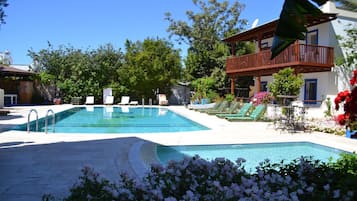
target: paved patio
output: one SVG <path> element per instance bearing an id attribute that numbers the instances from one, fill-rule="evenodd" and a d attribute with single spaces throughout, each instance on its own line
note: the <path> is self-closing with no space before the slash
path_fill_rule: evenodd
<path id="1" fill-rule="evenodd" d="M 72 105 L 54 106 L 18 107 L 11 108 L 11 116 L 0 118 L 0 201 L 22 201 L 40 200 L 43 194 L 50 193 L 57 197 L 66 196 L 70 187 L 76 182 L 82 168 L 88 166 L 92 168 L 106 178 L 115 181 L 118 177 L 119 173 L 124 171 L 134 175 L 144 171 L 144 166 L 140 162 L 140 144 L 146 142 L 167 145 L 200 144 L 224 144 L 270 142 L 280 142 L 307 141 L 348 151 L 357 151 L 357 140 L 348 139 L 344 137 L 320 133 L 289 133 L 276 131 L 269 122 L 230 122 L 211 116 L 189 110 L 182 106 L 169 106 L 170 109 L 212 129 L 203 131 L 172 133 L 126 134 L 58 134 L 31 133 L 16 131 L 6 131 L 10 126 L 27 122 L 27 116 L 31 108 L 36 108 L 40 118 L 46 115 L 47 110 L 51 108 L 57 112 L 73 107 Z M 150 152 L 144 160 L 150 161 Z"/>

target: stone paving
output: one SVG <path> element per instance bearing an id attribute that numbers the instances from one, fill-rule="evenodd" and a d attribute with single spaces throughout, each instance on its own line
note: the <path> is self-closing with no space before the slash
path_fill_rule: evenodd
<path id="1" fill-rule="evenodd" d="M 141 151 L 134 148 L 137 143 L 148 142 L 166 145 L 203 144 L 228 144 L 274 142 L 308 141 L 348 151 L 357 151 L 357 140 L 353 140 L 343 137 L 320 133 L 287 133 L 274 130 L 272 124 L 267 122 L 231 122 L 201 113 L 189 110 L 182 106 L 169 106 L 168 108 L 212 129 L 204 131 L 169 133 L 129 134 L 48 134 L 7 130 L 11 126 L 27 122 L 27 116 L 31 108 L 36 108 L 39 114 L 39 118 L 45 116 L 48 109 L 52 109 L 57 112 L 73 107 L 72 105 L 54 106 L 18 107 L 11 108 L 10 116 L 0 118 L 0 201 L 23 201 L 41 200 L 42 195 L 50 193 L 57 197 L 62 197 L 68 194 L 70 188 L 81 174 L 81 169 L 87 166 L 91 167 L 105 178 L 115 181 L 120 173 L 124 171 L 135 176 L 144 167 L 138 164 L 138 153 L 131 153 Z"/>

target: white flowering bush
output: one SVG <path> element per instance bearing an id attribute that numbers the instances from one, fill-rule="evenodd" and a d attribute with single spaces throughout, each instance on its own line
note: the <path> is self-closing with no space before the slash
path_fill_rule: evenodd
<path id="1" fill-rule="evenodd" d="M 186 158 L 181 161 L 171 161 L 167 166 L 153 165 L 150 172 L 142 179 L 135 179 L 121 173 L 119 182 L 113 183 L 101 178 L 91 168 L 84 168 L 80 181 L 71 190 L 71 194 L 63 200 L 69 201 L 94 200 L 122 201 L 133 200 L 144 201 L 148 200 L 167 201 L 225 201 L 236 200 L 247 201 L 272 200 L 277 201 L 296 200 L 357 200 L 357 154 L 344 154 L 337 162 L 324 163 L 304 156 L 287 164 L 283 162 L 273 164 L 267 160 L 260 163 L 255 172 L 251 173 L 247 172 L 244 167 L 245 159 L 239 159 L 234 163 L 221 157 L 211 161 L 207 161 L 197 156 L 190 158 Z"/>

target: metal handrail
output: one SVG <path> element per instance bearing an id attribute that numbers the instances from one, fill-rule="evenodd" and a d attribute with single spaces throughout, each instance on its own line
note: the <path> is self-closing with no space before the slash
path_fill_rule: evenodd
<path id="1" fill-rule="evenodd" d="M 30 116 L 32 112 L 35 112 L 36 116 L 36 131 L 38 131 L 38 113 L 36 109 L 31 109 L 28 114 L 27 130 L 28 134 L 30 131 Z"/>
<path id="2" fill-rule="evenodd" d="M 52 129 L 54 133 L 55 131 L 55 114 L 53 110 L 51 109 L 49 109 L 46 114 L 45 123 L 45 132 L 47 135 L 48 131 L 48 118 L 49 112 L 52 112 Z"/>

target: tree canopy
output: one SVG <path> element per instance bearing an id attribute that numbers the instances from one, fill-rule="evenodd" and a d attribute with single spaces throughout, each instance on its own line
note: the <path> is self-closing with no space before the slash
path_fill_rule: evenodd
<path id="1" fill-rule="evenodd" d="M 84 97 L 90 95 L 95 96 L 97 102 L 101 101 L 102 95 L 102 90 L 109 87 L 113 89 L 113 96 L 118 97 L 125 95 L 129 95 L 135 98 L 139 98 L 143 97 L 154 98 L 156 89 L 159 89 L 161 92 L 168 93 L 175 80 L 180 78 L 181 72 L 181 66 L 179 52 L 173 49 L 173 45 L 167 41 L 160 39 L 145 39 L 144 42 L 132 42 L 128 40 L 125 45 L 127 47 L 125 55 L 120 49 L 116 50 L 111 44 L 104 45 L 94 50 L 82 50 L 71 47 L 60 46 L 57 50 L 49 43 L 47 49 L 43 49 L 38 52 L 30 50 L 29 55 L 34 60 L 35 66 L 34 70 L 40 73 L 41 81 L 48 84 L 54 84 L 59 90 L 57 95 L 64 98 L 64 102 L 69 102 L 74 97 Z"/>
<path id="2" fill-rule="evenodd" d="M 273 82 L 268 84 L 269 91 L 270 91 L 276 99 L 278 95 L 284 95 L 295 96 L 299 95 L 300 91 L 300 89 L 303 85 L 303 81 L 302 74 L 296 74 L 294 73 L 294 69 L 290 68 L 285 68 L 276 73 L 273 74 Z"/>
<path id="3" fill-rule="evenodd" d="M 126 87 L 133 94 L 139 98 L 143 97 L 146 98 L 154 98 L 158 89 L 160 93 L 170 94 L 170 90 L 173 85 L 181 76 L 181 61 L 179 51 L 174 49 L 172 44 L 163 39 L 146 39 L 142 42 L 132 42 L 127 39 L 125 46 L 126 50 L 124 66 L 117 70 L 120 83 Z"/>
<path id="4" fill-rule="evenodd" d="M 5 24 L 5 22 L 4 18 L 6 17 L 4 9 L 6 7 L 10 4 L 7 3 L 7 0 L 0 0 L 0 27 L 1 25 L 1 24 Z"/>
<path id="5" fill-rule="evenodd" d="M 343 47 L 344 49 L 344 53 L 345 53 L 344 57 L 338 58 L 336 59 L 336 63 L 339 65 L 343 66 L 346 68 L 357 68 L 357 67 L 352 66 L 357 64 L 357 52 L 356 54 L 357 46 L 357 27 L 353 27 L 351 24 L 349 27 L 345 29 L 346 35 L 346 37 L 340 39 L 342 49 Z"/>
<path id="6" fill-rule="evenodd" d="M 216 68 L 223 70 L 224 68 L 225 60 L 229 53 L 228 47 L 220 41 L 224 38 L 241 31 L 248 22 L 244 19 L 238 19 L 245 6 L 236 1 L 230 6 L 229 1 L 218 2 L 217 0 L 202 1 L 204 0 L 193 0 L 194 5 L 198 7 L 199 11 L 196 13 L 190 10 L 186 12 L 188 18 L 188 22 L 173 19 L 170 13 L 166 13 L 166 19 L 170 24 L 167 30 L 170 34 L 170 37 L 176 36 L 176 40 L 180 43 L 186 43 L 189 47 L 187 57 L 185 61 L 185 66 L 188 80 L 209 76 L 213 71 Z"/>
<path id="7" fill-rule="evenodd" d="M 29 55 L 34 61 L 35 65 L 34 70 L 40 72 L 41 80 L 45 83 L 51 83 L 57 86 L 59 90 L 57 95 L 63 97 L 66 102 L 70 101 L 72 97 L 77 97 L 82 96 L 93 95 L 99 98 L 102 93 L 102 89 L 109 86 L 117 81 L 116 70 L 117 69 L 122 66 L 123 58 L 123 53 L 119 50 L 115 50 L 111 44 L 104 45 L 95 50 L 87 50 L 85 51 L 71 47 L 60 46 L 57 50 L 49 43 L 47 49 L 43 49 L 38 52 L 35 52 L 29 49 Z"/>

